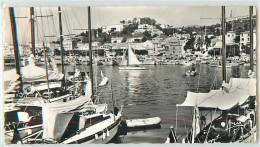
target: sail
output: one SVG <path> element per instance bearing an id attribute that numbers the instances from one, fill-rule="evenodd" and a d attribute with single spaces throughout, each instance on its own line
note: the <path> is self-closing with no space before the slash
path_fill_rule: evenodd
<path id="1" fill-rule="evenodd" d="M 128 59 L 129 63 L 127 64 L 132 65 L 140 65 L 141 63 L 137 58 L 135 54 L 133 52 L 130 46 L 129 45 L 128 52 Z"/>

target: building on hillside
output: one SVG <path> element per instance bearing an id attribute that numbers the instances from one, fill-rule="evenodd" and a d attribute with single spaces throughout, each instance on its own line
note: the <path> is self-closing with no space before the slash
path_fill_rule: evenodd
<path id="1" fill-rule="evenodd" d="M 106 25 L 102 26 L 102 32 L 106 33 L 115 32 L 119 32 L 123 30 L 123 24 L 115 24 L 113 25 Z"/>
<path id="2" fill-rule="evenodd" d="M 13 45 L 5 43 L 3 43 L 3 49 L 2 47 L 3 51 L 3 56 L 14 56 L 14 50 Z"/>
<path id="3" fill-rule="evenodd" d="M 115 38 L 111 38 L 111 42 L 112 44 L 117 43 L 122 43 L 123 39 L 123 37 L 113 37 Z"/>
<path id="4" fill-rule="evenodd" d="M 183 34 L 173 33 L 172 37 L 174 37 L 179 39 L 183 38 L 188 39 L 190 38 L 190 34 Z"/>
<path id="5" fill-rule="evenodd" d="M 244 32 L 243 31 L 240 35 L 240 48 L 239 46 L 240 50 L 241 52 L 243 47 L 243 46 L 247 46 L 250 45 L 250 32 L 248 31 Z M 256 49 L 256 32 L 254 29 L 253 34 L 253 49 Z"/>
<path id="6" fill-rule="evenodd" d="M 235 43 L 234 39 L 236 38 L 236 33 L 234 31 L 230 31 L 228 32 L 227 32 L 225 36 L 226 42 L 226 43 L 230 44 Z"/>
<path id="7" fill-rule="evenodd" d="M 131 38 L 127 38 L 126 43 L 141 43 L 143 39 L 143 37 L 133 37 Z"/>
<path id="8" fill-rule="evenodd" d="M 72 50 L 72 40 L 68 39 L 69 40 L 64 40 L 63 43 L 64 49 L 65 51 L 70 50 Z"/>
<path id="9" fill-rule="evenodd" d="M 99 42 L 92 42 L 92 47 L 94 47 L 99 48 L 101 45 L 101 43 Z"/>

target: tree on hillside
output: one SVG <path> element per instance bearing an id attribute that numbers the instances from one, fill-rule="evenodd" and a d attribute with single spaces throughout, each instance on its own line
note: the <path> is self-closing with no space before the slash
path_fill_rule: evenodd
<path id="1" fill-rule="evenodd" d="M 138 24 L 128 24 L 130 25 L 125 26 L 122 31 L 122 35 L 123 34 L 125 35 L 133 33 L 137 28 Z"/>
<path id="2" fill-rule="evenodd" d="M 174 31 L 174 29 L 172 28 L 164 28 L 162 31 L 164 34 L 168 36 L 173 35 Z"/>
<path id="3" fill-rule="evenodd" d="M 206 47 L 209 47 L 211 43 L 211 39 L 209 39 L 206 35 L 205 39 Z"/>
<path id="4" fill-rule="evenodd" d="M 142 33 L 144 37 L 147 37 L 148 39 L 152 37 L 150 32 L 146 31 Z"/>
<path id="5" fill-rule="evenodd" d="M 195 50 L 194 49 L 194 44 L 195 38 L 193 37 L 191 37 L 185 45 L 184 48 L 185 51 L 189 49 Z"/>
<path id="6" fill-rule="evenodd" d="M 155 27 L 161 31 L 162 31 L 162 29 L 160 25 L 162 24 L 156 24 Z"/>
<path id="7" fill-rule="evenodd" d="M 147 17 L 143 18 L 140 19 L 141 22 L 139 23 L 143 24 L 147 24 L 155 26 L 156 22 L 154 19 Z"/>

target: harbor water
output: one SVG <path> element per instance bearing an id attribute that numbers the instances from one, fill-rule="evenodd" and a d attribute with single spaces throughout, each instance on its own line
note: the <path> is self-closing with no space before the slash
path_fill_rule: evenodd
<path id="1" fill-rule="evenodd" d="M 120 108 L 122 104 L 124 105 L 123 112 L 128 119 L 159 117 L 161 118 L 161 127 L 142 130 L 131 130 L 124 134 L 120 134 L 110 143 L 164 143 L 168 135 L 170 126 L 173 126 L 176 132 L 177 139 L 179 139 L 186 134 L 188 129 L 190 129 L 192 121 L 192 115 L 193 109 L 189 107 L 179 107 L 177 113 L 176 104 L 181 104 L 185 99 L 187 91 L 200 92 L 208 92 L 212 89 L 217 89 L 220 87 L 222 79 L 221 74 L 221 68 L 201 64 L 196 66 L 197 74 L 196 76 L 186 77 L 185 72 L 190 68 L 185 66 L 175 65 L 145 66 L 147 70 L 119 70 L 118 66 L 94 66 L 94 81 L 96 86 L 101 81 L 100 70 L 109 78 L 109 84 L 103 87 L 97 88 L 97 94 L 102 103 L 107 103 L 111 112 L 111 105 L 112 107 L 111 98 L 111 86 L 116 107 Z M 236 76 L 243 77 L 247 77 L 247 74 L 249 67 L 240 66 L 238 71 L 231 68 L 227 68 L 227 79 L 234 75 L 234 71 Z M 76 65 L 65 66 L 65 71 L 72 71 L 75 69 L 79 69 L 83 72 L 88 72 L 90 66 Z"/>
<path id="2" fill-rule="evenodd" d="M 187 130 L 191 128 L 193 108 L 189 107 L 179 107 L 177 112 L 176 104 L 180 104 L 184 101 L 188 91 L 199 92 L 208 92 L 212 89 L 217 89 L 220 87 L 222 79 L 221 70 L 223 69 L 217 67 L 213 67 L 203 64 L 197 64 L 196 69 L 198 74 L 195 76 L 186 77 L 185 72 L 190 69 L 187 66 L 175 65 L 145 66 L 146 70 L 119 70 L 119 66 L 94 66 L 94 85 L 98 85 L 101 80 L 100 72 L 102 71 L 105 76 L 109 78 L 109 82 L 106 86 L 97 88 L 97 92 L 96 93 L 102 103 L 107 103 L 110 112 L 112 109 L 111 88 L 112 86 L 113 96 L 116 105 L 119 109 L 124 104 L 123 111 L 124 115 L 129 119 L 160 117 L 161 119 L 161 124 L 159 128 L 153 128 L 137 130 L 129 130 L 126 133 L 117 135 L 117 137 L 112 140 L 111 143 L 164 143 L 168 135 L 170 126 L 174 127 L 178 141 L 179 142 L 183 135 L 187 135 Z M 227 76 L 228 82 L 230 77 L 235 76 L 243 78 L 247 77 L 247 73 L 250 67 L 244 66 L 240 66 L 237 68 L 227 68 Z M 89 66 L 83 65 L 68 65 L 64 67 L 66 72 L 72 72 L 76 69 L 78 69 L 82 72 L 89 72 Z M 7 70 L 15 67 L 8 66 L 4 68 Z M 59 68 L 61 72 L 61 67 L 59 67 Z"/>

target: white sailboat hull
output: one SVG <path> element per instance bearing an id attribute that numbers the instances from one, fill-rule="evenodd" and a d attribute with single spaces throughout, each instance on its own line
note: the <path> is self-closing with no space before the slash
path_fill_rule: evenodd
<path id="1" fill-rule="evenodd" d="M 103 144 L 108 143 L 116 134 L 121 121 L 121 114 L 119 113 L 116 117 L 116 121 L 113 120 L 113 116 L 111 113 L 111 118 L 108 119 L 92 126 L 84 130 L 68 139 L 61 143 L 64 144 Z"/>
<path id="2" fill-rule="evenodd" d="M 140 67 L 136 66 L 138 67 L 130 66 L 123 66 L 118 68 L 120 69 L 118 70 L 145 70 L 145 67 Z"/>

